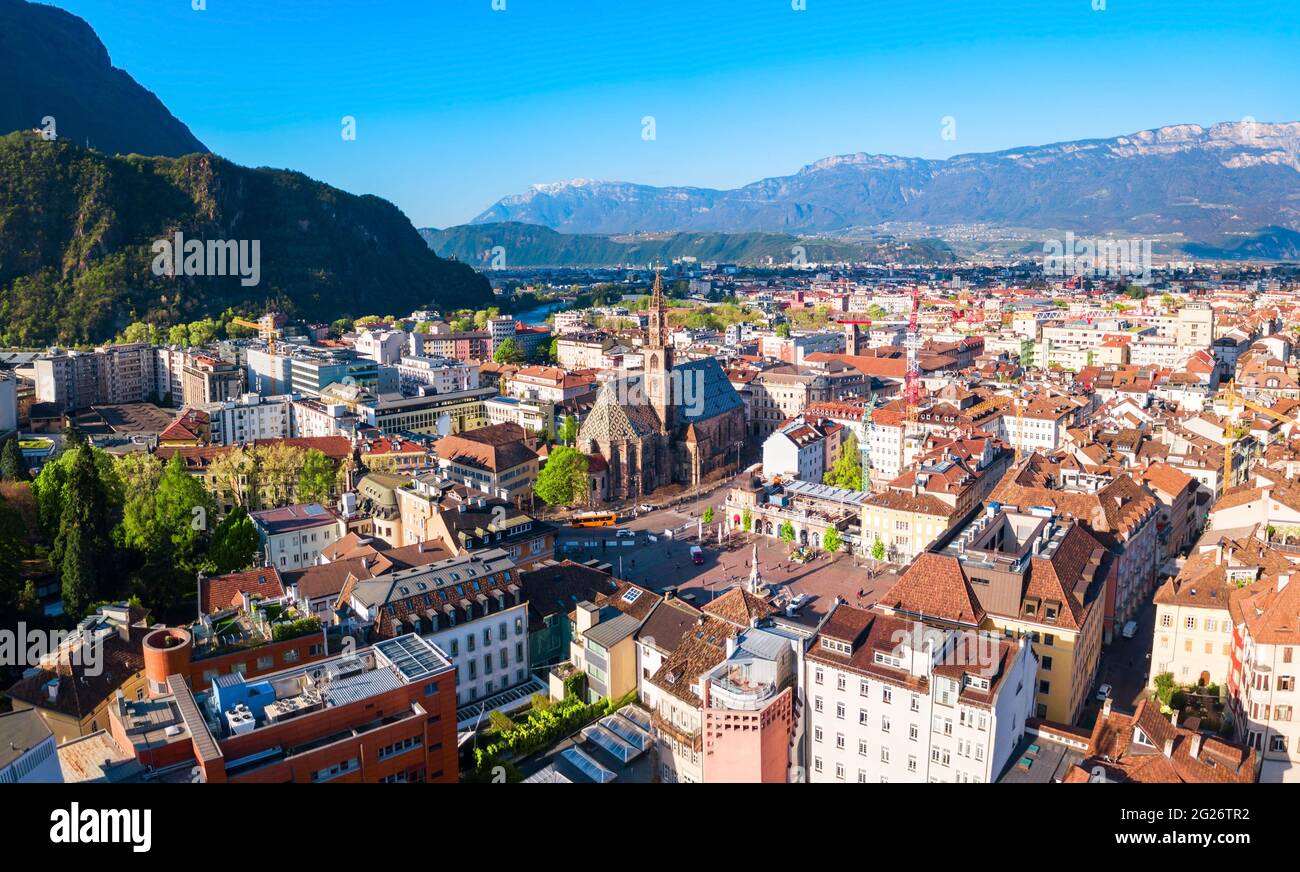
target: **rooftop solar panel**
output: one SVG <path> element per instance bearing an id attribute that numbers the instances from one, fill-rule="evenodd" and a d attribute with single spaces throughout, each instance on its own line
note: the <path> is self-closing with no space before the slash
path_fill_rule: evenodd
<path id="1" fill-rule="evenodd" d="M 415 681 L 434 674 L 446 665 L 442 657 L 424 640 L 412 633 L 378 642 L 375 647 L 401 674 L 408 681 Z"/>

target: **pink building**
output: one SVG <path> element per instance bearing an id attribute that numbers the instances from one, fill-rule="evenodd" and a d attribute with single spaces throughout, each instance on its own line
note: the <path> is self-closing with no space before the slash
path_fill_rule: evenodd
<path id="1" fill-rule="evenodd" d="M 796 762 L 798 717 L 796 704 L 797 642 L 769 630 L 753 629 L 727 641 L 727 657 L 702 678 L 703 749 L 702 774 L 705 782 L 783 783 L 790 779 L 791 768 Z"/>

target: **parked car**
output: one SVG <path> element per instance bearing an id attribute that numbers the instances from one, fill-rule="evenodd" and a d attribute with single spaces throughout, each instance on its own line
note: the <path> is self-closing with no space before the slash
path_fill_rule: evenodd
<path id="1" fill-rule="evenodd" d="M 616 538 L 635 538 L 636 532 L 633 530 L 625 529 L 621 529 L 616 532 Z"/>
<path id="2" fill-rule="evenodd" d="M 657 508 L 653 505 L 644 503 L 637 506 L 638 511 L 643 512 L 652 512 Z"/>
<path id="3" fill-rule="evenodd" d="M 1137 632 L 1138 626 L 1137 621 L 1129 621 L 1122 627 L 1122 634 L 1124 638 L 1130 639 L 1134 638 Z"/>
<path id="4" fill-rule="evenodd" d="M 1111 696 L 1112 689 L 1112 685 L 1104 683 L 1098 687 L 1096 698 L 1099 701 L 1104 701 Z"/>

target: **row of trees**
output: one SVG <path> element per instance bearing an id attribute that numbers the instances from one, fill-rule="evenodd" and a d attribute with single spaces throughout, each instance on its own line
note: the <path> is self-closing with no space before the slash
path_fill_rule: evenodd
<path id="1" fill-rule="evenodd" d="M 191 475 L 178 454 L 165 463 L 152 454 L 134 453 L 115 458 L 75 437 L 60 456 L 45 465 L 29 488 L 34 501 L 34 538 L 48 542 L 48 563 L 59 577 L 65 614 L 77 619 L 99 602 L 136 597 L 162 617 L 171 614 L 193 587 L 196 572 L 225 573 L 251 565 L 258 543 L 250 517 L 240 508 L 213 527 L 217 511 L 201 480 Z"/>
<path id="2" fill-rule="evenodd" d="M 220 493 L 237 505 L 252 511 L 294 503 L 329 502 L 333 493 L 345 483 L 350 460 L 337 466 L 318 449 L 306 449 L 281 442 L 236 448 L 215 458 L 208 467 L 208 475 Z"/>

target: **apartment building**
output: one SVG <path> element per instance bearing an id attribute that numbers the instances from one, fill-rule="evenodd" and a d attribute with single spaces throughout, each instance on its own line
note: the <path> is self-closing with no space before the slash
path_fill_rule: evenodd
<path id="1" fill-rule="evenodd" d="M 759 372 L 749 384 L 750 402 L 750 434 L 765 438 L 778 429 L 782 422 L 800 415 L 810 404 L 832 400 L 830 381 L 824 372 L 812 368 L 792 365 L 777 367 Z"/>
<path id="2" fill-rule="evenodd" d="M 579 375 L 570 373 L 561 367 L 528 366 L 520 369 L 506 379 L 506 394 L 515 398 L 560 404 L 595 392 L 598 382 L 593 373 Z"/>
<path id="3" fill-rule="evenodd" d="M 763 443 L 763 468 L 765 475 L 821 483 L 824 474 L 837 460 L 846 432 L 842 425 L 830 420 L 800 415 L 772 432 Z"/>
<path id="4" fill-rule="evenodd" d="M 1300 637 L 1296 625 L 1296 617 L 1300 612 L 1300 583 L 1295 583 L 1293 572 L 1276 572 L 1271 580 L 1263 577 L 1239 592 L 1233 599 L 1233 616 L 1238 621 L 1234 638 L 1233 669 L 1227 684 L 1229 703 L 1238 739 L 1258 755 L 1258 779 L 1265 783 L 1300 783 L 1300 721 L 1296 717 L 1300 702 L 1296 677 L 1300 669 Z"/>
<path id="5" fill-rule="evenodd" d="M 537 477 L 539 463 L 538 454 L 525 444 L 526 430 L 514 424 L 504 423 L 484 427 L 440 438 L 434 446 L 441 473 L 444 477 L 495 497 L 516 503 L 530 496 Z"/>
<path id="6" fill-rule="evenodd" d="M 1001 504 L 1029 511 L 1039 508 L 1071 516 L 1087 526 L 1093 537 L 1105 546 L 1114 558 L 1109 576 L 1106 580 L 1104 635 L 1106 642 L 1148 602 L 1153 591 L 1157 568 L 1164 559 L 1159 537 L 1160 503 L 1152 493 L 1125 472 L 1094 490 L 1070 484 L 1061 476 L 1068 476 L 1068 470 L 1052 472 L 1049 465 L 1040 464 L 1038 458 L 1031 457 L 1001 480 L 991 498 Z"/>
<path id="7" fill-rule="evenodd" d="M 652 730 L 655 737 L 661 780 L 667 783 L 702 783 L 706 779 L 704 745 L 706 723 L 716 724 L 715 715 L 705 715 L 704 704 L 708 676 L 737 650 L 728 644 L 728 639 L 766 623 L 775 610 L 765 601 L 741 588 L 734 588 L 704 606 L 695 622 L 682 631 L 679 642 L 669 655 L 654 658 L 660 664 L 654 672 L 649 671 L 650 661 L 643 663 L 639 674 L 638 689 L 642 703 L 652 714 Z M 749 772 L 771 770 L 772 766 L 757 760 L 747 765 Z M 771 713 L 784 712 L 784 702 Z M 788 750 L 783 756 L 788 766 Z M 724 769 L 735 765 L 724 762 Z"/>
<path id="8" fill-rule="evenodd" d="M 261 439 L 282 439 L 294 436 L 292 411 L 294 399 L 293 395 L 263 396 L 250 391 L 232 399 L 202 404 L 198 408 L 208 415 L 212 443 L 218 445 L 233 445 Z"/>
<path id="9" fill-rule="evenodd" d="M 921 492 L 914 482 L 911 487 L 898 489 L 891 487 L 866 499 L 861 506 L 861 519 L 862 553 L 871 555 L 877 541 L 881 543 L 889 560 L 897 562 L 907 562 L 920 553 L 959 519 L 955 507 L 930 494 Z"/>
<path id="10" fill-rule="evenodd" d="M 1235 624 L 1232 605 L 1238 591 L 1260 582 L 1267 586 L 1275 585 L 1278 578 L 1298 570 L 1284 554 L 1247 535 L 1236 537 L 1210 532 L 1203 537 L 1195 550 L 1187 558 L 1177 576 L 1165 582 L 1155 594 L 1156 615 L 1148 685 L 1154 687 L 1158 675 L 1168 673 L 1181 685 L 1226 686 L 1234 671 L 1233 655 Z"/>
<path id="11" fill-rule="evenodd" d="M 434 474 L 417 476 L 410 486 L 395 490 L 403 545 L 425 541 L 438 541 L 455 554 L 482 548 L 501 548 L 507 551 L 520 569 L 528 569 L 551 558 L 554 553 L 555 530 L 551 525 L 535 519 L 515 506 Z"/>
<path id="12" fill-rule="evenodd" d="M 968 523 L 951 529 L 914 560 L 897 583 L 879 601 L 878 606 L 892 614 L 934 626 L 984 630 L 1013 637 L 1030 636 L 1038 663 L 1033 716 L 1071 725 L 1078 718 L 1095 679 L 1101 651 L 1105 585 L 1113 555 L 1078 522 L 1056 517 L 1048 508 L 1024 513 L 992 505 Z"/>
<path id="13" fill-rule="evenodd" d="M 207 355 L 190 355 L 182 371 L 182 385 L 181 402 L 187 406 L 199 406 L 227 401 L 239 397 L 245 390 L 245 372 L 235 364 Z"/>
<path id="14" fill-rule="evenodd" d="M 705 783 L 784 783 L 795 780 L 800 771 L 800 708 L 799 675 L 803 640 L 767 629 L 752 628 L 724 638 L 725 658 L 701 677 L 702 747 L 702 772 Z"/>
<path id="15" fill-rule="evenodd" d="M 301 569 L 316 563 L 323 549 L 336 542 L 346 533 L 346 525 L 333 511 L 315 503 L 262 510 L 249 513 L 259 536 L 259 549 L 265 564 L 283 571 Z"/>
<path id="16" fill-rule="evenodd" d="M 375 639 L 393 638 L 408 633 L 417 634 L 448 656 L 457 670 L 455 688 L 458 707 L 468 705 L 529 681 L 527 610 L 515 565 L 506 551 L 496 548 L 447 558 L 422 566 L 397 569 L 375 578 L 356 580 L 345 586 L 339 597 L 343 624 L 365 630 Z"/>
<path id="17" fill-rule="evenodd" d="M 808 780 L 814 783 L 852 782 L 865 783 L 916 782 L 991 783 L 1004 768 L 1034 714 L 1037 662 L 1029 635 L 1012 637 L 973 629 L 939 628 L 884 614 L 840 604 L 821 627 L 805 655 L 804 678 L 807 700 Z"/>
<path id="18" fill-rule="evenodd" d="M 93 405 L 134 403 L 146 401 L 156 388 L 154 348 L 146 343 L 129 343 L 117 345 L 106 345 L 89 352 L 56 350 L 38 357 L 33 361 L 37 401 L 55 403 L 63 411 L 76 411 Z"/>
<path id="19" fill-rule="evenodd" d="M 462 361 L 451 358 L 422 357 L 402 355 L 395 365 L 399 379 L 400 390 L 404 395 L 429 394 L 445 394 L 473 390 L 480 387 L 479 363 Z"/>

